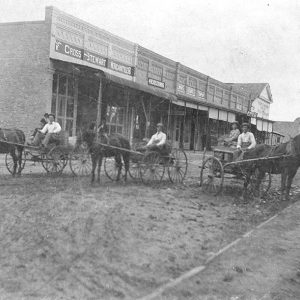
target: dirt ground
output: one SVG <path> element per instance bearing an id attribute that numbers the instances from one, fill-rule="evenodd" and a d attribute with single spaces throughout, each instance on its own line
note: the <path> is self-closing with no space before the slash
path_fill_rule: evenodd
<path id="1" fill-rule="evenodd" d="M 12 178 L 1 164 L 0 256 L 0 299 L 135 299 L 148 294 L 163 284 L 189 270 L 204 263 L 211 255 L 260 223 L 294 202 L 298 197 L 300 182 L 299 171 L 294 183 L 291 201 L 280 202 L 275 186 L 279 183 L 277 177 L 270 197 L 266 199 L 250 199 L 246 201 L 240 198 L 240 190 L 231 189 L 222 196 L 215 197 L 202 193 L 198 185 L 200 155 L 190 153 L 189 157 L 190 165 L 187 179 L 184 185 L 172 185 L 166 180 L 159 185 L 147 186 L 132 181 L 119 183 L 111 182 L 102 175 L 102 185 L 91 187 L 88 178 L 73 178 L 68 170 L 62 177 L 47 176 L 38 165 L 27 164 L 23 175 L 19 178 Z"/>

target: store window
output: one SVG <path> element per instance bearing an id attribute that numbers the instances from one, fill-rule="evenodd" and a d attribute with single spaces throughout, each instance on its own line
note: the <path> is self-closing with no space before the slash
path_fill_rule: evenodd
<path id="1" fill-rule="evenodd" d="M 219 88 L 216 88 L 215 96 L 214 98 L 214 102 L 219 105 L 221 105 L 223 93 L 223 90 Z"/>
<path id="2" fill-rule="evenodd" d="M 228 107 L 229 103 L 230 96 L 230 92 L 226 91 L 224 91 L 222 105 L 226 107 Z"/>
<path id="3" fill-rule="evenodd" d="M 208 93 L 207 97 L 208 101 L 213 102 L 214 95 L 215 91 L 215 87 L 211 85 L 209 85 L 208 89 Z"/>
<path id="4" fill-rule="evenodd" d="M 238 110 L 242 110 L 242 107 L 243 99 L 240 97 L 237 98 L 237 103 L 236 107 Z"/>
<path id="5" fill-rule="evenodd" d="M 232 95 L 230 103 L 230 108 L 236 109 L 237 101 L 237 96 L 236 95 Z"/>
<path id="6" fill-rule="evenodd" d="M 125 113 L 125 109 L 124 107 L 112 106 L 108 105 L 107 108 L 106 119 L 106 123 L 108 130 L 109 134 L 116 133 L 123 134 L 124 129 Z"/>
<path id="7" fill-rule="evenodd" d="M 62 129 L 68 132 L 69 136 L 75 135 L 75 121 L 76 117 L 75 106 L 75 96 L 76 84 L 74 78 L 66 74 L 55 73 L 53 76 L 52 97 L 51 112 L 55 114 L 57 122 L 61 125 Z"/>

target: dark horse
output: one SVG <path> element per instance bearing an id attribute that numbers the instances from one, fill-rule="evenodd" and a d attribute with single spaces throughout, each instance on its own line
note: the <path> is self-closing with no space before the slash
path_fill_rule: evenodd
<path id="1" fill-rule="evenodd" d="M 0 153 L 10 153 L 14 163 L 12 174 L 14 177 L 16 173 L 20 176 L 22 169 L 22 154 L 24 147 L 22 146 L 25 142 L 25 136 L 24 132 L 18 129 L 7 129 L 1 128 L 0 130 Z M 20 144 L 18 145 L 13 145 L 15 144 Z M 18 170 L 17 172 L 17 168 L 18 166 Z"/>
<path id="2" fill-rule="evenodd" d="M 258 179 L 262 179 L 267 171 L 272 173 L 270 174 L 281 174 L 281 199 L 289 200 L 289 196 L 292 182 L 295 176 L 300 165 L 300 134 L 286 142 L 287 143 L 282 143 L 274 147 L 267 145 L 263 144 L 259 145 L 255 148 L 245 153 L 243 159 L 248 159 L 264 157 L 280 157 L 275 160 L 269 160 L 260 162 L 258 168 L 259 172 Z"/>
<path id="3" fill-rule="evenodd" d="M 98 174 L 97 181 L 100 182 L 100 173 L 102 162 L 103 157 L 114 157 L 116 164 L 118 168 L 117 182 L 120 178 L 122 166 L 122 156 L 125 168 L 125 176 L 124 180 L 127 181 L 127 174 L 129 169 L 130 151 L 122 151 L 122 149 L 126 149 L 130 150 L 130 143 L 126 138 L 119 134 L 113 134 L 109 135 L 104 131 L 104 127 L 102 125 L 98 130 L 98 141 L 97 138 L 97 134 L 95 130 L 90 130 L 84 131 L 81 135 L 81 139 L 78 140 L 78 144 L 82 143 L 86 143 L 89 149 L 91 155 L 92 161 L 92 175 L 91 182 L 93 183 L 95 180 L 95 170 L 98 163 L 97 176 Z M 106 147 L 98 143 L 110 145 Z"/>

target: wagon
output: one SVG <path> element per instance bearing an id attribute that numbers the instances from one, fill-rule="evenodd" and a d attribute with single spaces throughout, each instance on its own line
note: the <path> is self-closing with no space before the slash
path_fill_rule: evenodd
<path id="1" fill-rule="evenodd" d="M 228 178 L 231 182 L 231 186 L 234 186 L 234 183 L 243 182 L 248 191 L 254 195 L 260 194 L 262 196 L 267 194 L 271 186 L 271 172 L 266 172 L 264 178 L 258 179 L 258 169 L 261 163 L 265 161 L 280 159 L 280 157 L 268 157 L 235 161 L 234 162 L 233 155 L 236 150 L 231 148 L 219 146 L 213 149 L 213 154 L 203 159 L 200 175 L 200 185 L 204 191 L 218 196 L 222 192 L 224 185 L 224 181 Z M 258 181 L 260 181 L 259 190 L 257 190 L 258 185 Z"/>
<path id="2" fill-rule="evenodd" d="M 67 143 L 66 134 L 62 131 L 59 141 L 56 143 L 50 143 L 46 148 L 42 148 L 26 144 L 22 145 L 24 148 L 22 155 L 22 163 L 21 168 L 24 170 L 26 163 L 30 162 L 34 163 L 40 163 L 46 171 L 48 173 L 61 174 L 66 166 L 69 159 L 69 155 L 72 151 L 72 147 Z M 8 152 L 5 157 L 5 162 L 7 170 L 11 173 L 13 173 L 13 167 L 14 163 L 11 156 Z M 11 144 L 16 146 L 20 144 L 18 144 L 2 141 L 2 142 Z"/>
<path id="3" fill-rule="evenodd" d="M 144 153 L 140 151 L 118 148 L 120 150 L 130 152 L 130 162 L 129 175 L 132 179 L 146 183 L 156 182 L 160 182 L 163 178 L 166 172 L 167 172 L 169 180 L 174 183 L 182 183 L 186 175 L 188 166 L 186 153 L 181 149 L 172 149 L 168 155 L 162 155 L 156 151 L 147 151 Z M 72 152 L 70 156 L 70 166 L 72 171 L 75 175 L 84 174 L 90 174 L 91 170 L 90 155 L 88 149 L 79 149 Z M 114 158 L 106 157 L 104 161 L 103 165 L 106 176 L 113 181 L 117 180 L 118 168 Z M 117 148 L 106 144 L 98 143 L 104 147 Z M 122 174 L 124 177 L 124 167 L 122 167 Z"/>

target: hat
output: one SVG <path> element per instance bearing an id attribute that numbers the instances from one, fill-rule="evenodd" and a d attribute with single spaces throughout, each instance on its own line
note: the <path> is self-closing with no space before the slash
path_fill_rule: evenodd
<path id="1" fill-rule="evenodd" d="M 159 127 L 157 126 L 163 127 L 163 124 L 161 123 L 157 123 L 158 124 L 155 126 Z"/>
<path id="2" fill-rule="evenodd" d="M 243 122 L 242 127 L 247 126 L 249 130 L 250 128 L 250 124 L 248 123 L 244 123 Z"/>
<path id="3" fill-rule="evenodd" d="M 49 117 L 49 115 L 50 114 L 46 113 L 45 112 L 44 117 Z"/>
<path id="4" fill-rule="evenodd" d="M 238 121 L 234 121 L 230 124 L 235 124 L 239 125 L 239 122 Z"/>

